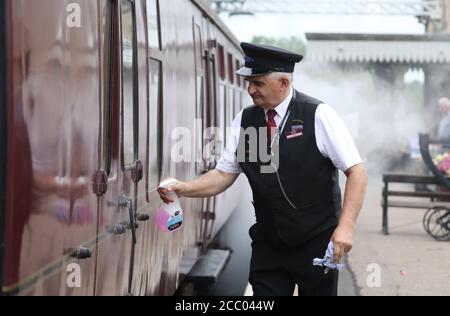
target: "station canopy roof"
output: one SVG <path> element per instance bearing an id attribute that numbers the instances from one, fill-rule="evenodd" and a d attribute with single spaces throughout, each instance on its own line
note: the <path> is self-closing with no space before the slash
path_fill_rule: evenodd
<path id="1" fill-rule="evenodd" d="M 450 63 L 450 35 L 437 35 L 433 34 L 417 35 L 399 35 L 357 34 L 317 33 L 307 33 L 306 37 L 308 41 L 307 57 L 310 61 L 319 62 L 354 63 L 394 63 L 417 64 L 445 64 Z"/>

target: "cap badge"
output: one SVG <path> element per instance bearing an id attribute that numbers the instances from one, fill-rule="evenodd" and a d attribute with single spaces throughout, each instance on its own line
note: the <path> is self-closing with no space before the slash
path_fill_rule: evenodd
<path id="1" fill-rule="evenodd" d="M 253 58 L 248 56 L 245 56 L 244 60 L 245 58 L 245 63 L 252 63 L 256 60 Z"/>

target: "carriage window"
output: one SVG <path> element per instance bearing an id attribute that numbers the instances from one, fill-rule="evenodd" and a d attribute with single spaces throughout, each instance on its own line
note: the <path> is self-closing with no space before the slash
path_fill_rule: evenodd
<path id="1" fill-rule="evenodd" d="M 219 54 L 218 52 L 219 58 L 219 76 L 221 80 L 226 80 L 225 61 L 225 56 L 224 47 L 220 45 L 219 46 Z"/>
<path id="2" fill-rule="evenodd" d="M 100 161 L 99 170 L 104 170 L 109 176 L 111 171 L 112 137 L 111 129 L 112 115 L 111 107 L 112 91 L 110 83 L 112 79 L 112 53 L 111 55 L 113 45 L 112 41 L 113 35 L 113 15 L 112 2 L 110 1 L 103 0 L 101 18 L 102 16 L 102 26 L 104 31 L 100 33 L 100 44 L 103 51 L 103 62 L 101 65 L 101 84 L 102 101 L 100 102 L 101 112 L 99 135 L 99 139 L 101 140 L 100 153 Z"/>
<path id="3" fill-rule="evenodd" d="M 195 134 L 195 142 L 194 149 L 196 162 L 201 161 L 203 152 L 203 133 L 205 121 L 204 120 L 204 97 L 205 93 L 204 88 L 204 77 L 201 75 L 197 75 L 196 80 L 196 111 Z M 198 174 L 202 171 L 199 168 L 198 164 L 196 164 L 196 171 Z"/>
<path id="4" fill-rule="evenodd" d="M 229 89 L 229 102 L 227 106 L 227 112 L 226 110 L 227 118 L 227 127 L 230 126 L 233 121 L 235 114 L 235 89 L 231 87 Z"/>
<path id="5" fill-rule="evenodd" d="M 149 69 L 150 79 L 150 85 L 149 89 L 150 93 L 149 114 L 149 131 L 148 164 L 149 162 L 148 171 L 148 188 L 151 189 L 155 188 L 158 184 L 160 176 L 160 165 L 161 139 L 160 135 L 161 129 L 161 121 L 160 117 L 161 109 L 162 84 L 161 86 L 162 65 L 160 61 L 154 59 L 150 59 Z"/>
<path id="6" fill-rule="evenodd" d="M 198 75 L 196 79 L 196 90 L 197 88 L 196 97 L 196 118 L 200 120 L 203 120 L 204 99 L 204 80 L 203 76 L 199 75 Z"/>
<path id="7" fill-rule="evenodd" d="M 206 95 L 205 86 L 205 74 L 204 69 L 205 65 L 203 61 L 203 55 L 202 34 L 200 26 L 194 22 L 193 28 L 194 32 L 195 60 L 196 70 L 196 112 L 195 135 L 195 146 L 194 148 L 196 164 L 196 173 L 200 174 L 204 171 L 201 163 L 203 156 L 204 143 L 203 140 L 203 133 L 206 124 L 205 115 L 205 99 Z"/>
<path id="8" fill-rule="evenodd" d="M 227 97 L 226 92 L 227 94 L 227 88 L 225 84 L 220 84 L 220 88 L 219 93 L 220 93 L 219 108 L 219 128 L 220 128 L 222 132 L 219 138 L 219 139 L 222 143 L 224 148 L 226 145 L 226 122 L 227 112 L 228 112 L 226 108 L 227 102 Z M 222 148 L 219 149 L 222 150 Z"/>
<path id="9" fill-rule="evenodd" d="M 236 84 L 240 87 L 241 87 L 241 78 L 235 71 L 236 80 Z M 236 71 L 238 71 L 241 67 L 240 68 L 240 64 L 239 60 L 236 59 L 235 63 L 236 69 Z"/>
<path id="10" fill-rule="evenodd" d="M 195 55 L 195 60 L 197 72 L 198 74 L 199 72 L 203 73 L 203 64 L 202 57 L 203 47 L 202 43 L 201 30 L 199 26 L 195 24 L 194 25 L 194 35 Z"/>
<path id="11" fill-rule="evenodd" d="M 132 3 L 128 0 L 121 0 L 121 24 L 122 46 L 122 117 L 123 145 L 122 151 L 124 164 L 126 166 L 134 163 L 135 159 L 135 154 L 137 155 L 135 136 L 135 97 L 134 62 L 135 51 L 134 50 L 134 20 Z"/>
<path id="12" fill-rule="evenodd" d="M 236 117 L 239 113 L 241 110 L 242 104 L 241 91 L 238 89 L 235 90 L 235 95 L 234 112 L 234 117 Z"/>
<path id="13" fill-rule="evenodd" d="M 229 79 L 229 80 L 233 85 L 235 76 L 234 67 L 233 58 L 232 54 L 229 53 L 228 56 L 228 69 L 229 75 L 228 73 Z"/>
<path id="14" fill-rule="evenodd" d="M 228 91 L 229 95 L 228 99 L 228 103 L 226 107 L 226 116 L 225 137 L 225 143 L 227 144 L 229 143 L 229 139 L 230 133 L 228 133 L 227 129 L 231 126 L 235 116 L 235 90 L 233 87 L 229 87 Z"/>
<path id="15" fill-rule="evenodd" d="M 148 28 L 149 44 L 150 48 L 161 50 L 160 39 L 160 32 L 159 9 L 158 0 L 146 0 L 147 14 L 147 20 Z"/>

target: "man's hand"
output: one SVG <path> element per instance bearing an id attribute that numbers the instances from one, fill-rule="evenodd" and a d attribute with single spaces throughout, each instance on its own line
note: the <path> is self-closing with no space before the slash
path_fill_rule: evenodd
<path id="1" fill-rule="evenodd" d="M 168 187 L 168 189 L 158 188 L 158 192 L 162 201 L 167 204 L 173 203 L 174 201 L 169 197 L 168 193 L 171 192 L 175 192 L 179 198 L 184 196 L 183 192 L 184 193 L 186 191 L 187 187 L 187 183 L 182 182 L 178 181 L 177 183 Z"/>
<path id="2" fill-rule="evenodd" d="M 348 169 L 345 173 L 347 177 L 346 187 L 341 217 L 340 216 L 339 224 L 332 237 L 332 241 L 334 244 L 334 258 L 335 264 L 339 262 L 344 254 L 350 252 L 353 246 L 353 229 L 363 204 L 368 178 L 367 173 L 362 163 Z"/>
<path id="3" fill-rule="evenodd" d="M 353 233 L 352 229 L 345 227 L 341 225 L 336 228 L 331 239 L 334 244 L 334 255 L 333 259 L 335 263 L 339 263 L 344 254 L 350 252 L 353 246 Z"/>

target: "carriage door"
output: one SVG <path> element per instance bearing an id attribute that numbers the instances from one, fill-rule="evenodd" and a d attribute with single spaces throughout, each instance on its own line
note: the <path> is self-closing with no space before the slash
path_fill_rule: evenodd
<path id="1" fill-rule="evenodd" d="M 137 225 L 136 221 L 137 207 L 138 183 L 143 177 L 143 167 L 142 163 L 139 159 L 138 146 L 139 141 L 138 134 L 139 129 L 138 118 L 138 86 L 136 25 L 134 1 L 128 0 L 121 0 L 121 52 L 121 109 L 122 113 L 121 118 L 121 158 L 122 162 L 121 167 L 123 174 L 122 192 L 117 196 L 118 206 L 128 212 L 127 227 L 131 233 L 130 250 L 130 259 L 128 277 L 128 294 L 131 294 L 132 285 L 135 250 L 137 239 L 136 233 Z"/>
<path id="2" fill-rule="evenodd" d="M 196 136 L 196 144 L 195 148 L 197 149 L 196 170 L 197 174 L 200 175 L 214 169 L 220 157 L 220 144 L 219 131 L 214 127 L 218 126 L 216 117 L 217 113 L 217 97 L 216 54 L 215 50 L 217 45 L 215 40 L 205 40 L 205 34 L 208 34 L 209 23 L 206 19 L 202 19 L 201 23 L 194 18 L 193 28 L 194 34 L 196 69 L 196 117 L 197 121 Z M 202 224 L 200 229 L 199 246 L 205 249 L 211 237 L 212 229 L 215 218 L 215 197 L 203 199 L 202 206 Z"/>
<path id="3" fill-rule="evenodd" d="M 105 64 L 105 81 L 109 85 L 105 92 L 105 108 L 103 112 L 103 123 L 101 136 L 103 140 L 103 158 L 102 168 L 107 179 L 107 190 L 99 199 L 99 210 L 98 257 L 96 287 L 96 295 L 131 295 L 136 238 L 137 183 L 142 179 L 142 164 L 138 158 L 138 111 L 137 58 L 135 7 L 134 1 L 128 0 L 107 1 L 111 6 L 111 25 L 107 28 L 111 33 L 111 43 L 104 46 L 109 48 L 109 55 L 106 49 L 105 54 L 109 60 Z"/>

